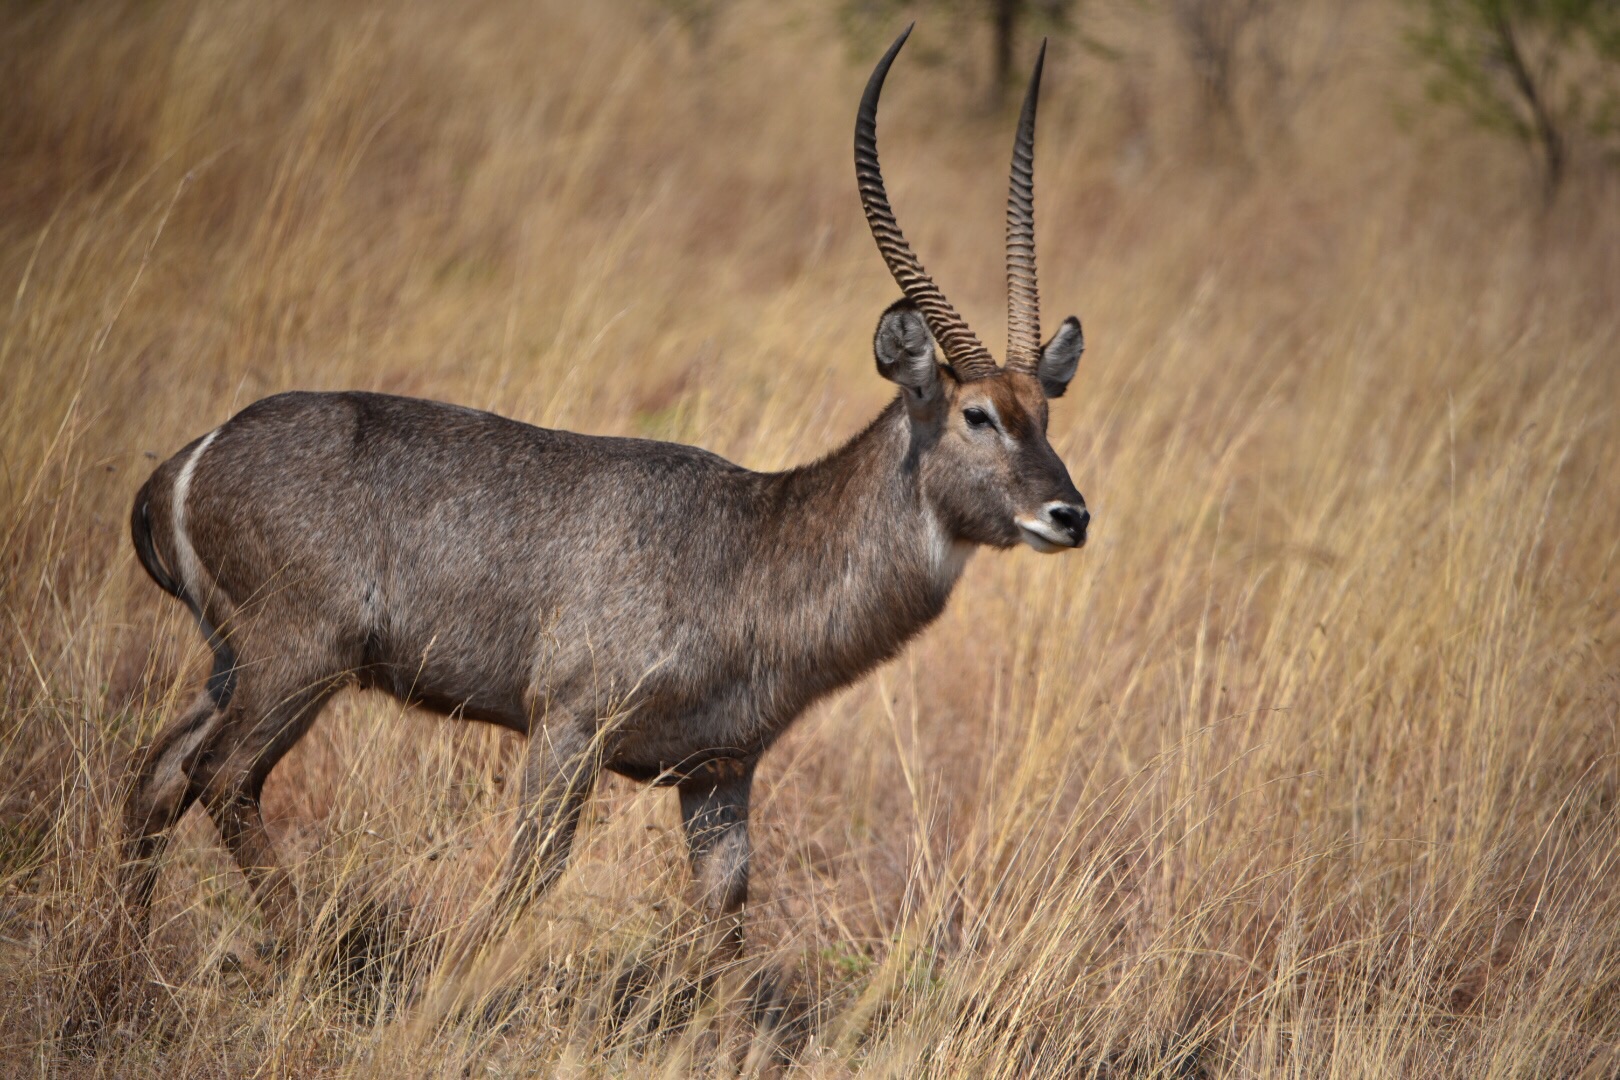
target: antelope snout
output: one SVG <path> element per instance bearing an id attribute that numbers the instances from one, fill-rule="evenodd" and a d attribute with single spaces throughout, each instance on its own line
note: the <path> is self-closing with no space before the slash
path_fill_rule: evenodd
<path id="1" fill-rule="evenodd" d="M 1046 503 L 1035 517 L 1019 518 L 1017 522 L 1023 541 L 1038 552 L 1049 553 L 1065 549 L 1084 546 L 1090 515 L 1083 502 L 1072 503 L 1055 501 Z"/>
<path id="2" fill-rule="evenodd" d="M 1055 504 L 1049 504 L 1045 510 L 1045 516 L 1059 528 L 1067 532 L 1075 546 L 1083 546 L 1086 539 L 1086 533 L 1090 518 L 1089 512 L 1084 505 Z"/>

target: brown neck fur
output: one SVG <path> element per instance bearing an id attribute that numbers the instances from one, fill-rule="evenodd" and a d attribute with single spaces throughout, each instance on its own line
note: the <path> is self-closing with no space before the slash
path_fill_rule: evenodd
<path id="1" fill-rule="evenodd" d="M 849 681 L 889 657 L 943 610 L 969 549 L 949 536 L 924 491 L 921 446 L 902 399 L 897 398 L 870 425 L 833 453 L 809 465 L 759 477 L 778 526 L 769 559 L 760 567 L 766 579 L 753 582 L 764 599 L 760 629 L 769 625 L 774 653 L 813 679 L 813 696 Z"/>

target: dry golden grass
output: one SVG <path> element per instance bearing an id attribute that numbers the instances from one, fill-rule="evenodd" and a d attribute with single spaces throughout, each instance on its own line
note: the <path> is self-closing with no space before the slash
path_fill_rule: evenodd
<path id="1" fill-rule="evenodd" d="M 1072 394 L 1054 408 L 1053 439 L 1095 512 L 1094 543 L 1077 555 L 980 554 L 945 616 L 896 663 L 816 709 L 768 756 L 757 789 L 752 929 L 756 960 L 792 972 L 816 1027 L 795 1065 L 804 1075 L 1613 1076 L 1620 1067 L 1620 566 L 1620 203 L 1594 172 L 1545 217 L 1521 160 L 1425 110 L 1399 44 L 1400 8 L 1372 0 L 1346 14 L 1307 6 L 1287 30 L 1308 89 L 1232 136 L 1209 133 L 1159 15 L 1139 4 L 1089 7 L 1119 62 L 1060 47 L 1049 64 L 1039 149 L 1040 237 L 1048 322 L 1077 309 L 1092 342 Z M 193 693 L 206 664 L 195 627 L 138 570 L 124 529 L 131 495 L 155 462 L 255 398 L 285 388 L 368 388 L 455 400 L 547 425 L 691 440 L 759 469 L 809 459 L 860 428 L 890 392 L 871 370 L 870 330 L 894 294 L 854 197 L 849 130 L 863 75 L 819 3 L 731 5 L 703 44 L 645 4 L 306 5 L 230 2 L 8 5 L 0 30 L 0 611 L 0 1059 L 14 1075 L 681 1075 L 737 1069 L 749 1031 L 727 998 L 644 1038 L 609 1020 L 614 973 L 677 949 L 690 921 L 673 796 L 608 781 L 562 886 L 518 928 L 472 1013 L 406 959 L 371 996 L 347 994 L 308 954 L 257 964 L 258 915 L 203 817 L 184 821 L 165 866 L 153 949 L 132 961 L 150 996 L 143 1014 L 86 1042 L 56 1038 L 110 905 L 118 799 L 129 752 Z M 423 925 L 453 925 L 489 883 L 510 826 L 512 740 L 349 695 L 272 777 L 267 809 L 303 890 L 335 927 L 377 896 Z M 909 58 L 892 79 L 882 130 L 892 193 L 913 242 L 984 336 L 1000 343 L 1000 220 L 1011 119 L 984 115 L 979 75 Z"/>

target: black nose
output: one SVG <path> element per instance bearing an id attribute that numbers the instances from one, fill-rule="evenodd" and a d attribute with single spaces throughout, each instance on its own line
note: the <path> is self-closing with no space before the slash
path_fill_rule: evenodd
<path id="1" fill-rule="evenodd" d="M 1083 506 L 1058 505 L 1050 508 L 1048 514 L 1051 520 L 1070 534 L 1077 544 L 1084 542 L 1090 518 L 1089 511 Z"/>

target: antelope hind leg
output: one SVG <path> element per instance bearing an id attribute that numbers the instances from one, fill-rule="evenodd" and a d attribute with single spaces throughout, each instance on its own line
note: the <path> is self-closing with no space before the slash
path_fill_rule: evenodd
<path id="1" fill-rule="evenodd" d="M 222 716 L 213 696 L 204 691 L 182 716 L 163 729 L 139 759 L 124 809 L 120 893 L 126 917 L 138 941 L 144 940 L 149 930 L 150 906 L 162 854 L 173 826 L 201 793 L 194 775 L 200 754 L 217 734 Z"/>
<path id="2" fill-rule="evenodd" d="M 302 930 L 298 893 L 290 874 L 280 863 L 262 817 L 260 799 L 263 785 L 274 767 L 303 736 L 336 689 L 337 681 L 327 676 L 308 677 L 306 670 L 283 667 L 276 678 L 257 671 L 252 679 L 245 678 L 231 699 L 226 720 L 197 768 L 201 798 L 224 843 L 247 880 L 271 933 L 271 952 L 292 944 Z"/>

